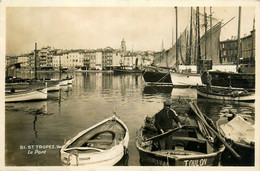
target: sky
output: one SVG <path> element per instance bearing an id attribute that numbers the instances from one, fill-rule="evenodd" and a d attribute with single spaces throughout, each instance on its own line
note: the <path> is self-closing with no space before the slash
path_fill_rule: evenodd
<path id="1" fill-rule="evenodd" d="M 164 48 L 170 48 L 173 39 L 175 43 L 175 11 L 174 7 L 6 7 L 6 55 L 18 55 L 30 52 L 34 49 L 35 42 L 37 42 L 39 48 L 48 45 L 60 49 L 91 49 L 104 48 L 108 46 L 115 48 L 120 48 L 120 44 L 123 37 L 126 42 L 127 50 L 142 51 L 148 50 L 159 51 L 162 49 L 162 40 Z M 223 40 L 229 39 L 233 36 L 237 36 L 238 22 L 238 7 L 212 7 L 213 17 L 223 21 L 225 23 L 235 16 L 235 18 L 222 28 L 220 39 Z M 241 38 L 245 34 L 249 34 L 253 27 L 253 20 L 255 11 L 255 7 L 242 7 L 241 22 Z M 190 19 L 190 7 L 178 7 L 178 33 L 182 32 L 187 25 Z M 209 7 L 206 7 L 207 13 L 209 13 Z M 203 12 L 203 8 L 200 8 L 200 12 Z M 174 35 L 172 39 L 172 31 Z"/>

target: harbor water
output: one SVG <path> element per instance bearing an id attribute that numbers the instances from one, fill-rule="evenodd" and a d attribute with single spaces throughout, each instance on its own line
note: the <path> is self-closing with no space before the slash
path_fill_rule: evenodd
<path id="1" fill-rule="evenodd" d="M 5 162 L 6 166 L 61 166 L 59 151 L 64 142 L 73 137 L 83 130 L 110 116 L 115 112 L 119 118 L 123 120 L 129 129 L 130 137 L 128 152 L 129 150 L 128 166 L 140 166 L 139 159 L 139 154 L 135 146 L 135 140 L 137 131 L 143 123 L 143 120 L 146 115 L 151 116 L 161 110 L 166 99 L 177 99 L 183 96 L 197 96 L 196 89 L 165 87 L 159 87 L 147 86 L 143 80 L 141 74 L 128 74 L 114 75 L 113 73 L 99 72 L 89 72 L 85 73 L 63 73 L 62 78 L 73 76 L 74 80 L 73 85 L 61 87 L 60 91 L 48 93 L 48 99 L 44 101 L 29 102 L 9 103 L 5 103 Z M 221 119 L 225 120 L 226 116 L 234 109 L 237 113 L 242 114 L 254 121 L 254 103 L 230 103 L 199 98 L 197 100 L 200 110 L 215 121 Z M 39 78 L 59 78 L 59 73 L 40 73 Z M 24 73 L 19 75 L 19 72 L 17 76 L 24 78 L 28 78 L 32 76 Z"/>

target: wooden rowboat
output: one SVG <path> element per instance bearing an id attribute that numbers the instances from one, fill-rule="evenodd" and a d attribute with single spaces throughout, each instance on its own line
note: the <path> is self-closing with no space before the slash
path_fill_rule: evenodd
<path id="1" fill-rule="evenodd" d="M 41 88 L 33 90 L 34 89 L 28 90 L 26 90 L 18 92 L 6 92 L 5 95 L 5 102 L 14 102 L 27 101 L 42 100 L 46 100 L 47 98 L 47 88 L 45 87 L 46 88 Z"/>
<path id="2" fill-rule="evenodd" d="M 254 125 L 248 122 L 242 117 L 238 115 L 234 115 L 236 116 L 230 121 L 224 124 L 219 125 L 219 128 L 222 133 L 230 143 L 233 149 L 241 156 L 240 160 L 235 159 L 226 149 L 223 153 L 223 159 L 224 159 L 222 163 L 225 165 L 229 165 L 250 166 L 254 166 L 255 156 L 255 140 L 254 136 L 255 130 Z"/>
<path id="3" fill-rule="evenodd" d="M 73 138 L 66 142 L 64 146 L 60 150 L 61 161 L 63 165 L 72 166 L 92 165 L 105 166 L 112 166 L 118 163 L 127 151 L 129 140 L 129 133 L 128 129 L 124 123 L 117 116 L 113 115 L 113 116 L 100 122 L 93 126 L 87 129 L 82 131 L 77 135 Z"/>
<path id="4" fill-rule="evenodd" d="M 181 128 L 176 128 L 165 133 L 165 134 L 172 133 L 172 138 L 173 144 L 172 149 L 168 150 L 161 150 L 159 143 L 160 139 L 165 135 L 161 134 L 157 135 L 157 131 L 151 129 L 154 122 L 154 116 L 149 119 L 151 121 L 149 125 L 146 124 L 139 129 L 138 134 L 136 141 L 136 146 L 139 152 L 140 158 L 140 164 L 143 165 L 154 166 L 152 165 L 161 166 L 206 166 L 219 165 L 220 161 L 221 155 L 225 148 L 223 144 L 218 144 L 212 141 L 214 139 L 205 133 L 208 132 L 203 125 L 198 119 L 194 113 L 188 108 L 180 106 L 178 111 L 176 106 L 175 110 L 178 114 L 181 121 L 182 125 L 186 125 Z"/>
<path id="5" fill-rule="evenodd" d="M 206 98 L 222 100 L 227 101 L 254 101 L 255 99 L 255 94 L 250 92 L 250 93 L 243 89 L 239 89 L 221 88 L 212 88 L 212 91 L 210 92 L 207 91 L 206 87 L 199 87 L 198 86 L 197 91 L 198 96 L 204 97 Z"/>

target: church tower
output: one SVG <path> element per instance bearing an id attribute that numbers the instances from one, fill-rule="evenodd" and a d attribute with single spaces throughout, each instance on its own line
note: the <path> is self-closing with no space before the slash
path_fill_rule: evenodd
<path id="1" fill-rule="evenodd" d="M 123 39 L 121 42 L 121 48 L 122 52 L 126 52 L 126 44 L 124 38 Z"/>

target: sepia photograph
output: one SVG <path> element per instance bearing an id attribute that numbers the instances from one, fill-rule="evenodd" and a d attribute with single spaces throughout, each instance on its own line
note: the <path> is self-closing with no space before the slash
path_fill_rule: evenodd
<path id="1" fill-rule="evenodd" d="M 106 166 L 120 166 L 114 168 L 130 169 L 133 165 L 137 169 L 191 169 L 190 166 L 227 169 L 245 169 L 254 170 L 259 169 L 259 130 L 258 132 L 259 120 L 257 105 L 258 100 L 256 76 L 257 52 L 257 11 L 260 5 L 256 2 L 220 4 L 208 3 L 169 2 L 155 1 L 145 1 L 137 3 L 116 2 L 106 3 L 73 3 L 69 1 L 61 3 L 56 2 L 43 4 L 10 2 L 0 2 L 1 32 L 1 87 L 3 91 L 1 124 L 3 128 L 2 144 L 3 148 L 2 165 L 3 169 L 33 168 L 38 169 L 50 166 L 61 169 L 65 166 L 74 166 L 73 169 Z"/>

